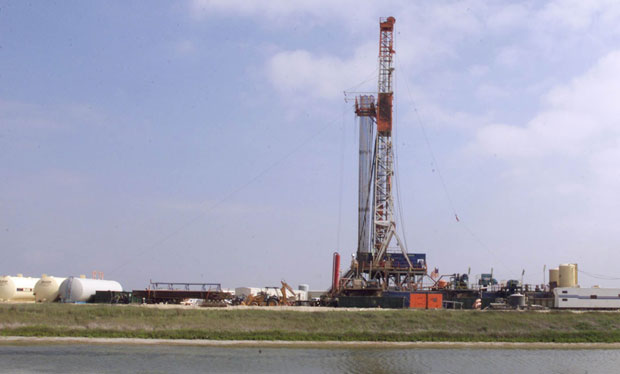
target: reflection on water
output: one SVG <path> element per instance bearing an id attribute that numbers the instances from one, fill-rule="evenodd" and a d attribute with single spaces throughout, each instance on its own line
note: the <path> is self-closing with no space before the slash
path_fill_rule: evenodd
<path id="1" fill-rule="evenodd" d="M 5 373 L 224 373 L 423 373 L 565 373 L 569 374 L 598 373 L 620 373 L 620 350 L 526 350 L 504 349 L 302 349 L 276 348 L 229 348 L 178 346 L 94 345 L 69 345 L 21 346 L 0 346 L 0 372 Z"/>

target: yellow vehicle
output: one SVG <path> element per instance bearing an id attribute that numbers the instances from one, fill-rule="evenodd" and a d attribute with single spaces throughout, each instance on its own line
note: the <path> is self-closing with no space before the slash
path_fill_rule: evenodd
<path id="1" fill-rule="evenodd" d="M 268 290 L 271 289 L 278 290 L 278 287 L 265 287 L 265 290 L 260 292 L 256 295 L 248 295 L 244 301 L 243 300 L 243 305 L 254 306 L 275 306 L 280 305 L 280 298 L 278 297 L 276 292 L 274 292 L 275 295 L 269 293 Z"/>
<path id="2" fill-rule="evenodd" d="M 274 287 L 265 287 L 264 291 L 259 292 L 257 295 L 248 295 L 242 304 L 250 306 L 268 306 L 291 305 L 295 305 L 297 301 L 295 292 L 292 287 L 283 280 L 281 282 L 282 286 L 280 288 Z M 274 290 L 271 292 L 268 290 Z M 277 294 L 279 290 L 280 294 Z"/>
<path id="3" fill-rule="evenodd" d="M 292 287 L 285 282 L 284 280 L 281 281 L 282 287 L 280 288 L 282 295 L 281 305 L 295 305 L 297 301 L 297 298 L 295 293 Z M 290 296 L 286 294 L 288 290 L 290 292 Z"/>

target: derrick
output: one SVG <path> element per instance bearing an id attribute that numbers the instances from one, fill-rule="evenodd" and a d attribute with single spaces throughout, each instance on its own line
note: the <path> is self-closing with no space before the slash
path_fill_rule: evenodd
<path id="1" fill-rule="evenodd" d="M 340 279 L 339 292 L 346 295 L 376 295 L 388 290 L 411 290 L 422 286 L 422 277 L 426 274 L 425 254 L 408 253 L 396 230 L 393 190 L 394 172 L 394 154 L 392 145 L 393 111 L 394 94 L 393 89 L 394 26 L 396 21 L 394 17 L 380 19 L 379 51 L 378 60 L 379 66 L 377 96 L 369 95 L 358 95 L 355 100 L 355 111 L 359 126 L 359 198 L 357 255 L 353 258 L 350 270 Z"/>

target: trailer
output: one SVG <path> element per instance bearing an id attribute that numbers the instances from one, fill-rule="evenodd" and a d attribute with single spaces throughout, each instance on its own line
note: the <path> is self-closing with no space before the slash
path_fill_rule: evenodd
<path id="1" fill-rule="evenodd" d="M 620 289 L 614 288 L 586 288 L 564 287 L 558 287 L 553 290 L 554 298 L 554 307 L 560 309 L 620 309 Z"/>
<path id="2" fill-rule="evenodd" d="M 132 290 L 133 299 L 139 302 L 150 304 L 166 303 L 167 304 L 179 304 L 185 300 L 190 299 L 200 299 L 205 301 L 206 305 L 213 304 L 218 305 L 223 304 L 225 300 L 229 300 L 233 297 L 231 293 L 222 291 L 220 283 L 194 283 L 160 282 L 150 282 L 149 288 L 142 290 Z"/>

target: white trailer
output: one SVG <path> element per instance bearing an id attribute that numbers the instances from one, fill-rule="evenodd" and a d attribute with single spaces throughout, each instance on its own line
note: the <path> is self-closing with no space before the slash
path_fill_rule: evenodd
<path id="1" fill-rule="evenodd" d="M 261 293 L 262 289 L 257 287 L 236 287 L 234 293 L 235 291 L 235 296 L 244 297 L 251 296 L 249 295 L 256 296 L 260 291 Z"/>
<path id="2" fill-rule="evenodd" d="M 558 287 L 553 290 L 554 294 L 554 304 L 555 308 L 564 309 L 620 309 L 620 289 L 612 288 L 588 288 Z"/>

